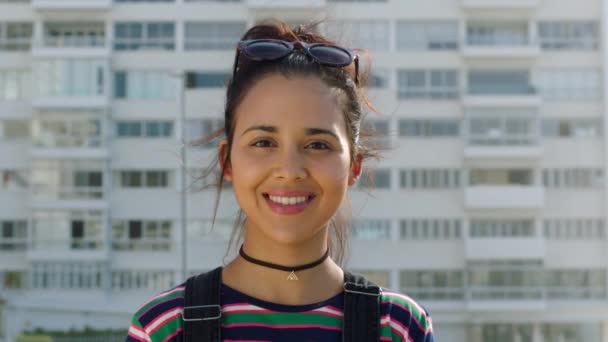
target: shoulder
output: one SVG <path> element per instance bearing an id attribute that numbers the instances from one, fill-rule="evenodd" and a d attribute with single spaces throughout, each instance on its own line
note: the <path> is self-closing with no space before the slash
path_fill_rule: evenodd
<path id="1" fill-rule="evenodd" d="M 182 284 L 166 291 L 160 293 L 147 300 L 135 313 L 132 318 L 128 333 L 128 337 L 127 341 L 160 341 L 171 340 L 172 337 L 177 335 L 182 329 L 181 315 L 184 305 L 185 284 Z"/>
<path id="2" fill-rule="evenodd" d="M 404 294 L 385 289 L 383 289 L 381 296 L 381 326 L 391 327 L 392 335 L 396 335 L 403 341 L 432 341 L 432 321 L 428 311 L 410 297 Z"/>

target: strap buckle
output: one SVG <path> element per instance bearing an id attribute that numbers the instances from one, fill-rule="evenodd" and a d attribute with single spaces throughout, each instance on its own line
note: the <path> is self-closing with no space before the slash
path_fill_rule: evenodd
<path id="1" fill-rule="evenodd" d="M 355 283 L 349 282 L 345 282 L 343 286 L 345 292 L 364 295 L 376 297 L 379 297 L 381 293 L 381 288 L 377 286 L 369 286 L 367 287 L 363 285 Z"/>
<path id="2" fill-rule="evenodd" d="M 195 321 L 202 321 L 215 320 L 221 318 L 222 315 L 221 306 L 216 304 L 217 305 L 208 305 L 194 306 L 184 307 L 181 314 L 182 318 L 182 320 L 186 322 Z M 199 309 L 203 309 L 204 308 L 216 308 L 218 313 L 210 317 L 192 318 L 186 318 L 186 311 L 189 310 Z M 203 311 L 208 313 L 208 310 Z"/>

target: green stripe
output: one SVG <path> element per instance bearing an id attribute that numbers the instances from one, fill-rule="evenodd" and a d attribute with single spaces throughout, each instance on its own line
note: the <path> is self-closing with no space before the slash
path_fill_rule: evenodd
<path id="1" fill-rule="evenodd" d="M 182 321 L 181 314 L 175 318 L 169 321 L 164 323 L 159 329 L 150 336 L 153 341 L 162 341 L 170 335 L 178 330 L 182 325 Z"/>
<path id="2" fill-rule="evenodd" d="M 257 324 L 288 325 L 302 325 L 311 324 L 332 327 L 342 327 L 342 318 L 333 317 L 325 315 L 321 315 L 312 313 L 235 313 L 233 314 L 225 315 L 223 322 L 225 324 L 250 323 Z"/>
<path id="3" fill-rule="evenodd" d="M 135 316 L 138 317 L 153 306 L 157 304 L 166 300 L 185 296 L 185 291 L 179 291 L 177 292 L 176 292 L 164 295 L 154 300 L 147 304 L 135 313 Z"/>
<path id="4" fill-rule="evenodd" d="M 382 294 L 382 301 L 388 301 L 392 303 L 397 303 L 404 307 L 410 309 L 411 313 L 424 329 L 427 330 L 430 328 L 430 323 L 427 317 L 425 312 L 418 310 L 417 306 L 406 300 L 398 296 L 393 296 L 389 294 Z"/>

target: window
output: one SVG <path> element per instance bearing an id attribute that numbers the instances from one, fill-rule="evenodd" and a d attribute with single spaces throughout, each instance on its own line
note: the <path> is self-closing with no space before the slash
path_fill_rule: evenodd
<path id="1" fill-rule="evenodd" d="M 530 219 L 471 219 L 469 233 L 472 238 L 499 238 L 503 237 L 507 238 L 522 237 L 534 237 L 535 233 L 534 224 L 534 220 Z"/>
<path id="2" fill-rule="evenodd" d="M 44 23 L 44 38 L 43 42 L 44 46 L 61 48 L 66 47 L 105 47 L 105 22 L 94 21 L 80 22 L 82 21 L 71 22 L 53 22 Z"/>
<path id="3" fill-rule="evenodd" d="M 112 236 L 113 249 L 120 251 L 146 250 L 153 251 L 159 250 L 166 251 L 170 251 L 172 244 L 172 221 L 164 220 L 120 220 L 113 223 L 112 232 Z"/>
<path id="4" fill-rule="evenodd" d="M 11 51 L 25 51 L 30 49 L 33 32 L 33 23 L 17 22 L 11 22 L 9 23 L 0 23 L 0 50 Z"/>
<path id="5" fill-rule="evenodd" d="M 105 76 L 105 70 L 106 60 L 100 59 L 60 58 L 62 59 L 46 59 L 34 62 L 34 72 L 38 94 L 42 96 L 90 97 L 91 96 L 100 96 L 104 95 Z"/>
<path id="6" fill-rule="evenodd" d="M 139 290 L 160 291 L 171 287 L 174 283 L 174 272 L 170 271 L 144 271 L 132 270 L 126 271 L 123 270 L 119 271 L 112 271 L 112 289 L 116 291 L 131 290 Z"/>
<path id="7" fill-rule="evenodd" d="M 528 70 L 512 69 L 514 70 L 470 70 L 468 73 L 468 93 L 472 95 L 503 95 L 507 96 L 516 95 L 529 95 L 534 94 L 538 91 L 531 85 L 530 78 L 530 74 Z"/>
<path id="8" fill-rule="evenodd" d="M 245 22 L 236 21 L 234 22 L 185 22 L 185 41 L 184 46 L 185 50 L 234 50 L 240 37 L 246 28 Z"/>
<path id="9" fill-rule="evenodd" d="M 390 26 L 388 20 L 359 20 L 355 21 L 349 20 L 342 20 L 340 21 L 328 22 L 326 25 L 326 32 L 331 38 L 347 46 L 357 48 L 362 48 L 373 51 L 389 51 Z"/>
<path id="10" fill-rule="evenodd" d="M 587 119 L 544 119 L 542 127 L 543 136 L 551 138 L 598 138 L 603 136 L 603 122 L 601 118 L 589 118 Z"/>
<path id="11" fill-rule="evenodd" d="M 425 138 L 458 137 L 460 134 L 460 121 L 455 119 L 401 119 L 399 122 L 399 136 L 407 138 Z"/>
<path id="12" fill-rule="evenodd" d="M 6 270 L 0 273 L 0 289 L 11 290 L 21 289 L 25 289 L 26 287 L 27 274 L 23 271 L 18 271 Z"/>
<path id="13" fill-rule="evenodd" d="M 92 289 L 97 290 L 102 289 L 103 283 L 104 272 L 107 268 L 107 264 L 94 262 L 34 262 L 32 265 L 32 285 L 33 289 L 64 289 L 68 290 L 79 289 Z"/>
<path id="14" fill-rule="evenodd" d="M 472 300 L 486 300 L 541 299 L 543 295 L 544 274 L 542 266 L 542 261 L 536 260 L 520 259 L 522 260 L 488 260 L 470 261 L 468 266 L 468 282 L 471 293 Z"/>
<path id="15" fill-rule="evenodd" d="M 390 87 L 390 78 L 391 72 L 387 69 L 379 69 L 373 68 L 365 85 L 369 88 L 385 89 Z"/>
<path id="16" fill-rule="evenodd" d="M 420 300 L 459 300 L 464 298 L 464 280 L 463 271 L 455 270 L 434 270 L 430 271 L 424 270 L 408 270 L 400 272 L 400 283 L 401 291 L 414 298 Z"/>
<path id="17" fill-rule="evenodd" d="M 599 241 L 604 239 L 606 235 L 604 219 L 599 218 L 557 218 L 553 219 L 545 219 L 543 223 L 545 238 L 551 240 L 562 240 L 566 241 L 575 240 L 580 240 Z"/>
<path id="18" fill-rule="evenodd" d="M 503 186 L 524 185 L 526 186 L 533 185 L 533 170 L 529 169 L 479 169 L 475 168 L 470 170 L 469 175 L 469 184 L 473 186 L 480 185 L 496 185 Z"/>
<path id="19" fill-rule="evenodd" d="M 528 36 L 528 26 L 527 22 L 511 21 L 496 21 L 492 22 L 467 22 L 467 44 L 473 46 L 516 46 L 527 45 L 529 41 Z"/>
<path id="20" fill-rule="evenodd" d="M 461 219 L 429 218 L 408 218 L 400 221 L 400 227 L 401 239 L 409 241 L 428 240 L 454 240 L 462 238 L 461 225 Z"/>
<path id="21" fill-rule="evenodd" d="M 115 33 L 114 46 L 114 50 L 175 50 L 175 25 L 171 22 L 119 22 L 114 24 L 114 35 Z"/>
<path id="22" fill-rule="evenodd" d="M 383 189 L 387 189 L 387 190 L 391 188 L 391 171 L 388 169 L 376 169 L 364 171 L 362 175 L 359 180 L 358 187 L 362 189 L 368 188 Z"/>
<path id="23" fill-rule="evenodd" d="M 175 2 L 175 0 L 114 0 L 114 2 L 119 3 L 152 3 L 159 2 L 157 3 L 170 2 Z"/>
<path id="24" fill-rule="evenodd" d="M 13 101 L 29 99 L 31 96 L 31 89 L 32 85 L 30 72 L 25 70 L 0 70 L 0 101 Z"/>
<path id="25" fill-rule="evenodd" d="M 485 323 L 481 325 L 481 341 L 486 342 L 508 342 L 512 341 L 533 342 L 533 324 L 515 324 L 503 323 L 499 324 L 493 323 Z"/>
<path id="26" fill-rule="evenodd" d="M 29 187 L 29 183 L 27 174 L 27 170 L 0 170 L 0 191 L 23 190 Z"/>
<path id="27" fill-rule="evenodd" d="M 565 70 L 540 70 L 537 75 L 537 84 L 543 99 L 548 100 L 580 101 L 585 100 L 598 100 L 602 97 L 601 92 L 602 88 L 601 73 L 599 70 Z"/>
<path id="28" fill-rule="evenodd" d="M 216 148 L 219 140 L 223 137 L 220 136 L 204 144 L 201 140 L 220 129 L 224 128 L 224 119 L 193 119 L 191 120 L 187 120 L 186 125 L 186 142 L 195 147 L 208 148 Z"/>
<path id="29" fill-rule="evenodd" d="M 555 269 L 547 271 L 547 285 L 548 289 L 547 294 L 548 298 L 555 299 L 603 299 L 606 295 L 606 269 Z"/>
<path id="30" fill-rule="evenodd" d="M 400 187 L 403 189 L 421 189 L 430 190 L 455 189 L 460 188 L 460 169 L 409 169 L 400 171 Z"/>
<path id="31" fill-rule="evenodd" d="M 76 117 L 70 116 L 71 113 L 62 114 L 52 117 L 53 113 L 45 113 L 41 118 L 33 121 L 32 133 L 35 145 L 41 147 L 89 147 L 93 148 L 102 146 L 101 119 L 95 118 L 86 119 L 86 113 L 81 113 Z"/>
<path id="32" fill-rule="evenodd" d="M 585 323 L 546 323 L 541 325 L 541 341 L 556 341 L 579 342 L 601 342 L 601 325 L 595 322 L 587 322 Z"/>
<path id="33" fill-rule="evenodd" d="M 468 141 L 469 145 L 513 146 L 534 145 L 539 143 L 538 130 L 538 114 L 534 111 L 522 109 L 509 109 L 505 110 L 496 108 L 486 109 L 469 109 L 467 112 Z"/>
<path id="34" fill-rule="evenodd" d="M 25 250 L 27 245 L 27 221 L 23 220 L 4 220 L 0 222 L 0 251 L 15 250 Z"/>
<path id="35" fill-rule="evenodd" d="M 23 120 L 0 120 L 0 141 L 24 141 L 29 140 L 30 134 L 30 125 L 29 121 Z"/>
<path id="36" fill-rule="evenodd" d="M 187 89 L 208 88 L 224 88 L 228 80 L 231 76 L 231 73 L 219 71 L 217 72 L 207 71 L 209 72 L 187 72 L 186 77 L 186 85 Z"/>
<path id="37" fill-rule="evenodd" d="M 116 99 L 145 100 L 175 100 L 177 91 L 177 79 L 171 76 L 170 73 L 162 71 L 116 71 L 114 75 L 115 90 L 114 95 Z"/>
<path id="38" fill-rule="evenodd" d="M 398 95 L 399 99 L 427 99 L 438 100 L 455 99 L 459 97 L 458 71 L 454 70 L 398 70 Z"/>
<path id="39" fill-rule="evenodd" d="M 413 22 L 399 21 L 397 24 L 397 50 L 454 50 L 458 49 L 458 23 L 450 21 L 442 22 L 443 21 L 433 22 Z"/>
<path id="40" fill-rule="evenodd" d="M 33 196 L 38 200 L 81 199 L 100 199 L 104 197 L 103 178 L 103 162 L 98 160 L 86 159 L 71 160 L 37 159 L 32 162 L 31 173 L 31 181 L 33 189 Z"/>
<path id="41" fill-rule="evenodd" d="M 367 279 L 374 283 L 383 288 L 390 288 L 390 271 L 372 270 L 355 270 L 356 273 L 363 275 Z"/>
<path id="42" fill-rule="evenodd" d="M 598 22 L 592 21 L 582 21 L 578 22 L 574 21 L 568 22 L 546 21 L 538 23 L 538 31 L 541 47 L 547 50 L 597 50 L 599 46 L 599 26 Z"/>
<path id="43" fill-rule="evenodd" d="M 356 220 L 354 223 L 352 233 L 353 231 L 353 238 L 359 240 L 389 240 L 390 238 L 391 223 L 390 220 L 384 219 L 364 219 L 360 220 Z"/>
<path id="44" fill-rule="evenodd" d="M 142 187 L 149 188 L 165 188 L 169 187 L 169 177 L 170 171 L 151 170 L 149 171 L 119 171 L 119 186 L 122 188 L 138 188 Z"/>
<path id="45" fill-rule="evenodd" d="M 545 187 L 554 189 L 567 188 L 592 189 L 600 189 L 604 181 L 604 173 L 603 169 L 579 168 L 569 168 L 565 169 L 543 169 L 543 183 Z"/>
<path id="46" fill-rule="evenodd" d="M 116 123 L 117 137 L 122 138 L 133 138 L 137 137 L 156 138 L 163 138 L 172 137 L 173 133 L 173 121 L 120 121 Z"/>

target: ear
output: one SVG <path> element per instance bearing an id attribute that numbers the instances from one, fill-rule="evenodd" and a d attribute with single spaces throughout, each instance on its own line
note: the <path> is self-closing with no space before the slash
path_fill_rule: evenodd
<path id="1" fill-rule="evenodd" d="M 362 165 L 363 157 L 361 154 L 357 154 L 350 166 L 348 184 L 350 186 L 354 185 L 356 183 L 362 172 Z"/>
<path id="2" fill-rule="evenodd" d="M 225 158 L 228 156 L 229 151 L 229 147 L 227 139 L 223 139 L 219 142 L 218 151 L 218 157 L 219 161 L 220 169 L 223 170 L 223 175 L 224 179 L 228 181 L 232 181 L 233 177 L 232 176 L 232 171 L 230 161 Z"/>

